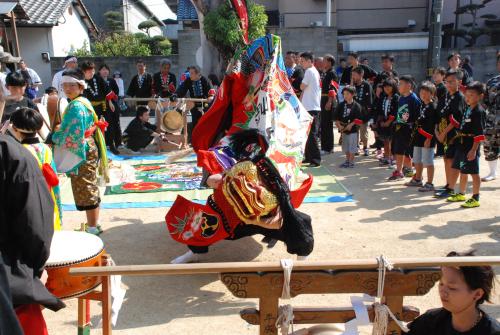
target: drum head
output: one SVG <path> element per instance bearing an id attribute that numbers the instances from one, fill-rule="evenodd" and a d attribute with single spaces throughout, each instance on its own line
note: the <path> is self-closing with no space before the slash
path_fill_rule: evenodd
<path id="1" fill-rule="evenodd" d="M 164 113 L 162 119 L 162 124 L 166 131 L 170 133 L 173 133 L 180 132 L 183 126 L 183 118 L 181 114 L 175 110 L 171 110 Z"/>
<path id="2" fill-rule="evenodd" d="M 46 264 L 48 266 L 52 266 L 77 263 L 93 257 L 99 254 L 104 249 L 103 241 L 97 236 L 83 232 L 69 231 L 55 231 L 52 241 L 49 258 Z"/>

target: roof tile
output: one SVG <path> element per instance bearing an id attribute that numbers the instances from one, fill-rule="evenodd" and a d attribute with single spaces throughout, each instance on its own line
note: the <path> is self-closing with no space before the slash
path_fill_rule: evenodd
<path id="1" fill-rule="evenodd" d="M 72 0 L 19 0 L 19 2 L 23 8 L 24 8 L 30 19 L 27 23 L 29 26 L 30 24 L 37 25 L 56 25 L 59 19 L 63 14 Z"/>

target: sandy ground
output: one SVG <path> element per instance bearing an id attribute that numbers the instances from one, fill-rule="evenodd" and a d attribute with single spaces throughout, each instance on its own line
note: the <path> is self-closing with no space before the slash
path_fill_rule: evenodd
<path id="1" fill-rule="evenodd" d="M 459 205 L 433 199 L 430 194 L 421 194 L 414 188 L 405 188 L 402 182 L 386 182 L 390 172 L 386 167 L 379 167 L 375 157 L 359 157 L 355 168 L 344 170 L 336 168 L 344 160 L 337 147 L 335 153 L 325 157 L 324 164 L 329 166 L 342 183 L 354 193 L 354 202 L 303 205 L 301 209 L 312 216 L 316 242 L 311 260 L 350 258 L 370 258 L 383 254 L 389 257 L 418 257 L 441 256 L 452 250 L 477 249 L 480 255 L 500 255 L 500 204 L 499 180 L 482 184 L 481 207 L 474 209 L 461 209 Z M 242 308 L 256 306 L 256 300 L 233 298 L 214 274 L 170 277 L 125 277 L 122 284 L 129 289 L 113 334 L 193 334 L 258 334 L 258 326 L 249 326 L 238 316 Z M 107 250 L 118 264 L 148 264 L 165 263 L 187 250 L 168 236 L 164 221 L 167 208 L 156 209 L 104 210 L 101 215 L 105 233 L 101 235 Z M 289 257 L 282 243 L 278 243 L 273 249 L 267 249 L 256 236 L 234 242 L 224 241 L 212 247 L 204 261 L 208 262 L 277 260 Z M 76 300 L 67 300 L 67 308 L 57 313 L 45 311 L 50 334 L 76 334 Z M 347 306 L 349 297 L 344 295 L 312 295 L 293 298 L 293 305 L 322 306 Z M 408 298 L 404 303 L 419 307 L 421 311 L 441 305 L 435 288 L 424 297 Z M 76 229 L 85 218 L 80 212 L 67 212 L 64 218 L 64 229 Z M 494 304 L 485 309 L 500 321 L 500 299 L 497 291 Z M 437 158 L 436 185 L 443 185 L 442 160 Z M 92 321 L 95 326 L 99 321 L 99 305 L 92 303 Z M 486 172 L 486 164 L 482 161 L 481 172 Z M 91 334 L 102 334 L 97 327 Z"/>

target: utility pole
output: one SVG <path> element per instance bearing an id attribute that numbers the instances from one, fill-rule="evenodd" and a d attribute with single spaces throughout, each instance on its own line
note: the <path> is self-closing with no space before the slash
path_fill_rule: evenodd
<path id="1" fill-rule="evenodd" d="M 441 45 L 442 41 L 441 32 L 442 23 L 441 16 L 443 9 L 443 0 L 432 0 L 431 19 L 429 34 L 428 54 L 427 59 L 428 76 L 431 77 L 433 69 L 439 66 L 440 62 L 440 53 Z"/>
<path id="2" fill-rule="evenodd" d="M 332 0 L 326 0 L 326 25 L 327 27 L 331 27 L 331 18 L 332 4 Z"/>
<path id="3" fill-rule="evenodd" d="M 457 30 L 459 29 L 459 14 L 455 14 L 455 22 L 454 29 Z M 453 47 L 456 48 L 457 48 L 458 36 L 455 35 L 453 39 Z M 457 0 L 456 3 L 456 12 L 457 12 L 461 5 L 461 4 L 460 0 Z"/>
<path id="4" fill-rule="evenodd" d="M 129 18 L 128 16 L 129 12 L 128 13 L 129 7 L 128 0 L 123 0 L 123 4 L 122 9 L 123 7 L 124 26 L 124 30 L 127 32 L 131 32 L 129 25 Z"/>
<path id="5" fill-rule="evenodd" d="M 332 10 L 331 6 L 332 4 L 332 0 L 326 0 L 326 25 L 327 27 L 331 27 L 331 12 Z"/>

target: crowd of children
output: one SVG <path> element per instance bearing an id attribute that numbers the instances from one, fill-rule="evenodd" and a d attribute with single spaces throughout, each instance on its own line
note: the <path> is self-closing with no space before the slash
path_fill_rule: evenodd
<path id="1" fill-rule="evenodd" d="M 488 94 L 486 86 L 481 82 L 473 81 L 471 75 L 460 67 L 461 60 L 459 54 L 455 53 L 448 57 L 448 69 L 440 67 L 433 70 L 432 81 L 426 80 L 418 85 L 410 74 L 399 76 L 393 69 L 393 57 L 386 55 L 382 57 L 383 70 L 378 74 L 367 65 L 357 62 L 359 56 L 355 53 L 350 53 L 348 59 L 349 66 L 343 69 L 338 90 L 338 100 L 331 109 L 332 117 L 341 136 L 340 141 L 346 159 L 339 168 L 354 168 L 355 155 L 369 156 L 368 131 L 371 128 L 375 135 L 376 142 L 372 147 L 377 148 L 377 156 L 382 166 L 389 166 L 393 171 L 387 180 L 395 181 L 412 178 L 404 184 L 409 187 L 418 187 L 419 192 L 434 192 L 435 198 L 443 198 L 450 202 L 464 202 L 460 205 L 465 208 L 478 207 L 481 179 L 479 175 L 480 145 L 485 140 L 487 115 L 495 114 L 498 109 L 496 97 L 486 105 L 485 98 Z M 434 163 L 435 155 L 443 156 L 446 181 L 444 186 L 440 188 L 434 186 Z M 498 139 L 493 135 L 493 153 L 489 150 L 491 172 L 483 181 L 495 180 L 498 155 Z M 468 198 L 465 195 L 469 174 L 472 180 L 472 196 Z M 488 127 L 495 135 L 498 131 L 498 124 L 494 116 Z M 500 71 L 500 53 L 497 57 L 498 70 Z M 498 96 L 495 86 L 492 91 Z M 454 188 L 459 181 L 458 190 Z"/>

